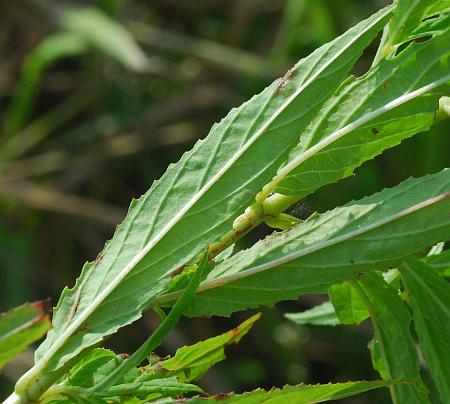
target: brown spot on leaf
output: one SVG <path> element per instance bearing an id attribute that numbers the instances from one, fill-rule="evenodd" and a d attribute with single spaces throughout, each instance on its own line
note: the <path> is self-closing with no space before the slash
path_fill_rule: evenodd
<path id="1" fill-rule="evenodd" d="M 389 83 L 390 82 L 387 81 L 383 82 L 382 87 L 382 89 L 387 90 L 389 87 Z"/>
<path id="2" fill-rule="evenodd" d="M 292 75 L 293 75 L 294 71 L 294 69 L 289 69 L 281 79 L 280 83 L 278 85 L 277 89 L 280 90 L 284 89 L 288 84 Z"/>
<path id="3" fill-rule="evenodd" d="M 371 128 L 371 132 L 376 135 L 379 133 L 379 129 L 377 128 Z"/>
<path id="4" fill-rule="evenodd" d="M 103 251 L 99 253 L 96 258 L 93 265 L 94 268 L 100 264 L 103 258 L 104 253 L 103 252 Z"/>

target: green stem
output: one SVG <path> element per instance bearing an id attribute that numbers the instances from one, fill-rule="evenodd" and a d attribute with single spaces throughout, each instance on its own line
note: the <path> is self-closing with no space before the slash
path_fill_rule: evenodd
<path id="1" fill-rule="evenodd" d="M 104 379 L 89 390 L 92 393 L 96 393 L 106 391 L 126 373 L 143 361 L 155 348 L 159 346 L 166 335 L 175 326 L 187 307 L 191 299 L 195 293 L 202 279 L 207 262 L 207 256 L 206 251 L 202 256 L 199 266 L 189 284 L 161 325 L 155 331 L 144 343 L 144 344 L 128 358 L 123 361 L 117 368 Z"/>
<path id="2" fill-rule="evenodd" d="M 380 43 L 377 50 L 376 54 L 372 63 L 371 68 L 378 64 L 381 59 L 385 57 L 385 48 L 388 37 L 389 29 L 389 24 L 390 23 L 386 24 L 383 30 L 382 36 L 380 40 Z"/>

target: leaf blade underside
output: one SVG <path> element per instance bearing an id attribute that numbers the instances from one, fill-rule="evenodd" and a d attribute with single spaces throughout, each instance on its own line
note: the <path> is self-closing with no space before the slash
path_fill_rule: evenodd
<path id="1" fill-rule="evenodd" d="M 142 311 L 167 285 L 172 271 L 195 257 L 205 245 L 215 240 L 230 229 L 236 214 L 252 203 L 255 194 L 273 175 L 296 141 L 298 133 L 342 79 L 363 50 L 385 23 L 390 12 L 388 7 L 298 63 L 288 81 L 278 80 L 260 94 L 236 109 L 212 129 L 208 138 L 197 143 L 193 150 L 183 156 L 179 163 L 171 166 L 161 180 L 156 182 L 147 194 L 131 204 L 127 217 L 95 262 L 86 264 L 74 288 L 64 290 L 54 314 L 52 331 L 36 353 L 36 365 L 18 384 L 22 387 L 45 368 L 49 371 L 58 369 L 84 349 L 97 343 L 105 336 L 140 317 Z M 279 122 L 293 116 L 299 118 L 288 131 L 283 126 L 283 136 L 277 136 Z M 311 94 L 319 92 L 323 98 L 312 103 Z M 262 157 L 270 150 L 272 158 L 269 163 Z"/>

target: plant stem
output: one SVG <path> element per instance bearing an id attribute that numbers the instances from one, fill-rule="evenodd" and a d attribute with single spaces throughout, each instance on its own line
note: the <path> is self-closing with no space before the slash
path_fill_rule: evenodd
<path id="1" fill-rule="evenodd" d="M 171 329 L 176 325 L 196 291 L 203 277 L 204 270 L 207 263 L 207 253 L 205 252 L 195 273 L 189 284 L 161 325 L 155 331 L 144 343 L 144 344 L 128 358 L 123 361 L 117 368 L 99 383 L 90 389 L 91 393 L 106 391 L 118 380 L 126 373 L 145 359 L 155 348 L 159 346 L 164 338 Z"/>

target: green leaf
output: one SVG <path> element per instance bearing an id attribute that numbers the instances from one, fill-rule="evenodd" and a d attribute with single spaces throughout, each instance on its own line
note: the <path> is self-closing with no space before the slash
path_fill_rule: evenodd
<path id="1" fill-rule="evenodd" d="M 393 403 L 412 403 L 423 404 L 429 402 L 427 390 L 422 381 L 419 369 L 419 360 L 410 328 L 411 322 L 411 315 L 399 296 L 397 290 L 389 286 L 377 273 L 367 273 L 360 276 L 353 284 L 364 301 L 370 314 L 375 330 L 375 350 L 372 354 L 375 359 L 374 367 L 378 369 L 382 368 L 381 376 L 388 380 L 404 380 L 414 382 L 410 384 L 395 384 L 389 387 Z"/>
<path id="2" fill-rule="evenodd" d="M 450 90 L 450 73 L 448 68 L 450 55 L 450 30 L 448 26 L 446 31 L 421 44 L 413 44 L 391 60 L 382 60 L 365 75 L 360 78 L 347 80 L 330 99 L 302 136 L 299 145 L 291 152 L 288 163 L 281 167 L 271 184 L 266 187 L 267 192 L 275 191 L 287 195 L 308 195 L 319 187 L 351 175 L 356 168 L 369 159 L 374 157 L 386 149 L 400 143 L 403 139 L 430 128 L 434 121 L 436 112 L 439 108 L 439 98 Z"/>
<path id="3" fill-rule="evenodd" d="M 339 320 L 337 316 L 334 308 L 331 302 L 325 302 L 305 311 L 297 313 L 286 313 L 285 317 L 299 325 L 304 325 L 308 324 L 315 325 L 326 325 L 335 326 L 340 324 Z"/>
<path id="4" fill-rule="evenodd" d="M 114 397 L 129 394 L 134 394 L 139 395 L 152 393 L 153 394 L 157 393 L 166 396 L 176 396 L 187 393 L 194 392 L 204 392 L 201 388 L 195 385 L 179 382 L 176 377 L 166 378 L 121 384 L 110 387 L 106 392 L 96 393 L 99 397 Z"/>
<path id="5" fill-rule="evenodd" d="M 0 314 L 0 368 L 28 347 L 32 343 L 44 336 L 51 326 L 48 310 L 46 308 L 46 303 L 42 301 L 38 301 L 33 303 L 27 303 Z"/>
<path id="6" fill-rule="evenodd" d="M 19 131 L 23 126 L 33 106 L 41 77 L 45 69 L 57 60 L 65 57 L 78 55 L 86 51 L 87 47 L 86 41 L 78 35 L 73 33 L 57 33 L 46 38 L 27 56 L 22 69 L 19 82 L 14 92 L 13 98 L 9 106 L 4 119 L 4 133 L 5 139 L 9 139 Z"/>
<path id="7" fill-rule="evenodd" d="M 161 344 L 164 338 L 177 323 L 179 319 L 183 314 L 189 302 L 195 293 L 203 277 L 204 271 L 208 261 L 208 255 L 206 249 L 194 275 L 183 293 L 164 320 L 145 342 L 129 357 L 125 359 L 100 382 L 92 388 L 92 391 L 101 392 L 114 384 L 131 371 L 145 359 L 155 349 Z"/>
<path id="8" fill-rule="evenodd" d="M 436 14 L 446 13 L 450 12 L 450 0 L 435 0 L 431 6 L 427 9 L 427 16 L 438 15 Z"/>
<path id="9" fill-rule="evenodd" d="M 149 307 L 166 288 L 172 274 L 181 266 L 194 261 L 201 250 L 230 230 L 236 217 L 254 202 L 255 195 L 273 176 L 308 123 L 339 84 L 358 57 L 386 22 L 390 12 L 387 7 L 298 63 L 288 77 L 276 81 L 261 93 L 230 113 L 225 119 L 213 127 L 209 136 L 199 143 L 176 164 L 169 167 L 162 179 L 154 183 L 150 191 L 138 200 L 132 202 L 127 217 L 95 262 L 86 264 L 81 275 L 73 289 L 65 289 L 54 312 L 52 331 L 36 353 L 36 364 L 18 383 L 16 389 L 23 392 L 31 382 L 40 385 L 39 376 L 59 369 L 71 359 L 123 326 L 139 318 L 143 309 Z M 50 381 L 47 377 L 35 391 L 44 390 Z"/>
<path id="10" fill-rule="evenodd" d="M 415 39 L 427 36 L 436 35 L 440 34 L 446 30 L 447 30 L 450 25 L 450 13 L 438 16 L 434 18 L 430 18 L 422 22 L 411 34 L 409 39 Z"/>
<path id="11" fill-rule="evenodd" d="M 250 329 L 256 321 L 260 318 L 260 313 L 251 317 L 234 329 L 223 334 L 197 343 L 193 345 L 180 348 L 172 358 L 156 363 L 156 367 L 161 367 L 167 371 L 175 373 L 179 380 L 183 382 L 187 382 L 199 379 L 203 374 L 215 364 L 225 358 L 224 351 L 224 347 L 233 343 L 237 343 Z"/>
<path id="12" fill-rule="evenodd" d="M 74 386 L 78 386 L 86 388 L 91 387 L 106 376 L 102 369 L 107 365 L 109 373 L 110 369 L 109 364 L 114 361 L 116 357 L 115 353 L 109 350 L 101 348 L 96 348 L 91 351 L 77 363 L 68 375 L 68 383 Z"/>
<path id="13" fill-rule="evenodd" d="M 253 404 L 266 403 L 281 404 L 286 403 L 309 404 L 336 400 L 357 395 L 375 389 L 389 385 L 389 382 L 375 381 L 359 381 L 355 382 L 349 382 L 333 384 L 319 385 L 308 385 L 286 386 L 281 389 L 274 389 L 267 391 L 260 389 L 240 394 L 223 394 L 206 398 L 199 398 L 195 397 L 185 402 L 192 404 L 212 403 L 216 402 L 225 403 Z"/>
<path id="14" fill-rule="evenodd" d="M 135 71 L 145 71 L 148 67 L 148 59 L 137 44 L 132 36 L 125 28 L 99 9 L 92 7 L 87 7 L 83 8 L 76 8 L 64 10 L 60 16 L 60 24 L 67 30 L 81 37 L 88 43 L 104 52 L 114 58 L 124 66 Z"/>
<path id="15" fill-rule="evenodd" d="M 365 304 L 357 292 L 349 282 L 342 282 L 344 283 L 335 284 L 330 287 L 328 291 L 332 303 L 336 311 L 337 316 L 341 324 L 359 324 L 368 317 L 370 317 Z"/>
<path id="16" fill-rule="evenodd" d="M 414 31 L 427 14 L 427 10 L 434 4 L 436 0 L 396 0 L 393 15 L 389 24 L 388 46 L 392 46 L 402 42 L 403 41 L 408 38 L 409 34 Z"/>
<path id="17" fill-rule="evenodd" d="M 439 272 L 441 276 L 450 277 L 450 250 L 447 250 L 437 255 L 432 255 L 425 258 L 424 261 L 427 265 L 432 266 L 435 270 Z"/>
<path id="18" fill-rule="evenodd" d="M 398 186 L 359 200 L 321 215 L 314 215 L 296 228 L 270 236 L 251 247 L 218 264 L 199 287 L 199 291 L 188 312 L 191 316 L 218 315 L 228 315 L 236 311 L 263 305 L 270 305 L 282 300 L 297 299 L 299 295 L 307 293 L 323 293 L 334 283 L 352 279 L 361 272 L 382 269 L 395 266 L 408 256 L 440 241 L 450 239 L 450 216 L 442 213 L 450 210 L 450 170 L 446 169 L 439 173 L 416 179 L 407 180 Z M 158 303 L 173 301 L 177 293 L 159 297 Z"/>
<path id="19" fill-rule="evenodd" d="M 400 268 L 402 280 L 408 292 L 407 299 L 413 310 L 413 320 L 422 351 L 433 379 L 444 403 L 450 402 L 450 290 L 450 284 L 444 279 L 431 267 L 416 259 L 408 259 Z"/>

